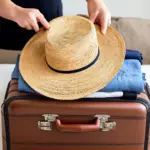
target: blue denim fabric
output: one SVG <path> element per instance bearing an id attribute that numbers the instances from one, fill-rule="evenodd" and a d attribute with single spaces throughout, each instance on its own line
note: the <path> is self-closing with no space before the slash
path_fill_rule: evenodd
<path id="1" fill-rule="evenodd" d="M 135 50 L 130 50 L 128 49 L 127 48 L 126 53 L 125 59 L 135 59 L 139 60 L 142 65 L 143 63 L 143 59 L 142 55 L 139 51 Z"/>
<path id="2" fill-rule="evenodd" d="M 18 55 L 16 62 L 16 63 L 15 67 L 11 76 L 12 79 L 17 79 L 18 81 L 18 91 L 23 92 L 38 93 L 30 87 L 25 81 L 22 77 L 19 71 L 19 63 L 20 55 Z"/>
<path id="3" fill-rule="evenodd" d="M 106 87 L 99 91 L 106 92 L 122 91 L 127 92 L 134 92 L 139 93 L 143 91 L 145 84 L 146 79 L 145 76 L 146 76 L 144 72 L 143 74 L 141 71 L 141 64 L 139 60 L 135 59 L 125 59 L 124 63 L 122 67 L 118 73 Z M 19 72 L 19 60 L 20 56 L 18 56 L 17 59 L 16 65 L 13 72 L 11 77 L 15 79 L 18 79 L 18 90 L 21 92 L 23 92 L 38 93 L 30 87 L 24 80 Z"/>
<path id="4" fill-rule="evenodd" d="M 99 91 L 107 92 L 120 91 L 132 92 L 136 92 L 138 93 L 142 92 L 145 86 L 145 82 L 146 80 L 145 75 L 146 77 L 145 73 L 142 73 L 141 70 L 141 63 L 136 59 L 126 59 L 122 67 L 118 73 L 113 79 L 106 87 Z"/>

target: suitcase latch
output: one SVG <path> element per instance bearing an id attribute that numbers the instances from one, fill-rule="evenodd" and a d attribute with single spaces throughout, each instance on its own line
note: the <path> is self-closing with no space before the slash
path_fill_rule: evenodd
<path id="1" fill-rule="evenodd" d="M 100 120 L 100 127 L 99 128 L 103 131 L 109 131 L 113 129 L 115 126 L 116 128 L 116 122 L 108 122 L 108 119 L 111 117 L 108 115 L 96 115 L 94 116 Z"/>
<path id="2" fill-rule="evenodd" d="M 51 131 L 52 129 L 52 122 L 53 122 L 57 119 L 55 118 L 59 115 L 53 114 L 46 114 L 42 115 L 44 117 L 44 121 L 38 121 L 38 128 L 41 130 L 47 131 Z"/>

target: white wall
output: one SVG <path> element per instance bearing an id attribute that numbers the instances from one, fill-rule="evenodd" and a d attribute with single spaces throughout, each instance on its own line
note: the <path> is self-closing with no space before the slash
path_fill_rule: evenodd
<path id="1" fill-rule="evenodd" d="M 105 2 L 112 14 L 112 16 L 132 17 L 137 17 L 141 18 L 150 19 L 150 0 L 104 0 Z M 87 14 L 87 9 L 86 0 L 63 0 L 64 14 L 65 15 L 73 15 L 81 13 L 83 14 Z"/>

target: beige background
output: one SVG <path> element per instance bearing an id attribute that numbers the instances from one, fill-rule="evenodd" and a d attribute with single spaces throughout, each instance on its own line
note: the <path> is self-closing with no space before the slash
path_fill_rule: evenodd
<path id="1" fill-rule="evenodd" d="M 112 14 L 112 16 L 129 17 L 137 17 L 141 18 L 150 19 L 150 10 L 149 8 L 150 4 L 150 0 L 104 0 L 104 1 L 110 10 Z M 64 15 L 73 15 L 78 13 L 87 14 L 86 0 L 62 0 L 64 5 Z"/>

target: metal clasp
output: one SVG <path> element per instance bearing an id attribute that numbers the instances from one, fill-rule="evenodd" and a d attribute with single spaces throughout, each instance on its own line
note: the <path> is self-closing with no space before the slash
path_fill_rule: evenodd
<path id="1" fill-rule="evenodd" d="M 55 114 L 43 114 L 45 115 L 41 115 L 44 117 L 44 121 L 38 121 L 38 128 L 41 130 L 47 131 L 51 131 L 52 129 L 52 122 L 53 122 L 57 119 L 55 118 L 59 116 Z"/>
<path id="2" fill-rule="evenodd" d="M 108 115 L 96 115 L 94 116 L 100 120 L 100 127 L 99 128 L 103 130 L 101 131 L 109 131 L 113 129 L 116 125 L 116 122 L 108 122 L 108 119 L 111 117 Z"/>

